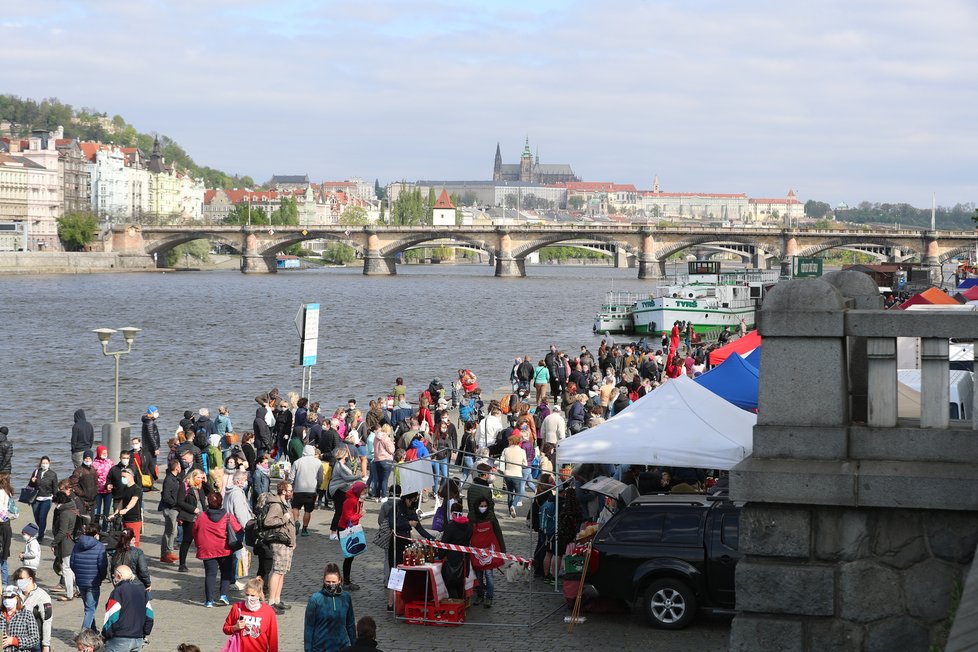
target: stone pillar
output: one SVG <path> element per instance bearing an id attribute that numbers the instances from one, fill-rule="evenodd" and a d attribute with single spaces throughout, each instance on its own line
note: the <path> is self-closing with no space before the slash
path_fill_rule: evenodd
<path id="1" fill-rule="evenodd" d="M 269 257 L 263 256 L 258 252 L 258 237 L 252 232 L 246 232 L 244 239 L 244 244 L 243 251 L 240 262 L 240 269 L 242 273 L 250 274 L 267 273 L 273 273 L 277 272 L 275 257 L 274 255 Z"/>
<path id="2" fill-rule="evenodd" d="M 890 251 L 889 262 L 893 263 L 897 263 L 902 262 L 902 250 L 896 247 L 892 247 Z"/>
<path id="3" fill-rule="evenodd" d="M 781 269 L 781 277 L 791 278 L 793 258 L 797 256 L 798 248 L 796 234 L 792 232 L 785 232 L 783 238 L 783 250 L 785 254 L 782 258 L 780 265 Z"/>
<path id="4" fill-rule="evenodd" d="M 929 267 L 931 284 L 940 286 L 942 279 L 942 272 L 939 260 L 939 244 L 935 232 L 927 232 L 924 236 L 924 254 L 921 261 L 925 266 Z"/>
<path id="5" fill-rule="evenodd" d="M 655 258 L 654 249 L 654 239 L 653 232 L 649 229 L 644 229 L 641 231 L 642 239 L 642 247 L 641 252 L 638 257 L 638 279 L 660 279 L 665 277 L 665 273 L 664 264 L 662 264 Z"/>
<path id="6" fill-rule="evenodd" d="M 502 278 L 518 278 L 525 277 L 525 258 L 517 259 L 513 257 L 512 250 L 512 240 L 508 230 L 503 228 L 498 230 L 499 238 L 498 254 L 495 261 L 495 276 Z"/>
<path id="7" fill-rule="evenodd" d="M 368 231 L 367 248 L 367 252 L 363 260 L 363 275 L 396 275 L 396 263 L 394 257 L 384 257 L 381 253 L 381 247 L 379 238 L 374 231 Z"/>
<path id="8" fill-rule="evenodd" d="M 752 256 L 752 267 L 759 269 L 769 269 L 769 264 L 765 250 L 759 246 L 755 246 L 753 255 Z"/>
<path id="9" fill-rule="evenodd" d="M 625 268 L 629 267 L 629 254 L 622 246 L 618 245 L 615 247 L 614 260 L 614 268 Z"/>
<path id="10" fill-rule="evenodd" d="M 114 227 L 109 238 L 104 241 L 104 251 L 116 253 L 120 256 L 120 266 L 128 268 L 152 268 L 155 264 L 152 256 L 146 253 L 145 244 L 140 227 L 135 225 L 130 225 L 123 227 Z M 165 256 L 164 262 L 161 266 L 165 267 Z"/>

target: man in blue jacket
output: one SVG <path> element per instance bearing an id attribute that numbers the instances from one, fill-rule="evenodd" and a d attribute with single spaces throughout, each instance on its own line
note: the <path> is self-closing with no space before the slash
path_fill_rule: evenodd
<path id="1" fill-rule="evenodd" d="M 100 587 L 107 574 L 107 558 L 104 545 L 98 540 L 99 529 L 97 525 L 90 524 L 85 527 L 84 532 L 75 543 L 70 558 L 70 568 L 75 576 L 75 581 L 84 603 L 83 629 L 93 627 L 95 612 L 100 594 Z"/>
<path id="2" fill-rule="evenodd" d="M 113 575 L 112 581 L 115 586 L 106 604 L 102 634 L 106 641 L 106 652 L 135 652 L 142 649 L 145 639 L 152 631 L 154 623 L 154 615 L 149 596 L 142 583 L 135 581 L 134 574 L 130 567 L 124 564 L 117 567 Z"/>

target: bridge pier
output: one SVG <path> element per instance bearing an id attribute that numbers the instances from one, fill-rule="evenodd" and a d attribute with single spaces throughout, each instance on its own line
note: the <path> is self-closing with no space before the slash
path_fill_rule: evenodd
<path id="1" fill-rule="evenodd" d="M 665 267 L 665 261 L 660 261 L 647 254 L 642 253 L 638 258 L 638 279 L 660 279 L 665 278 L 666 274 Z"/>
<path id="2" fill-rule="evenodd" d="M 501 257 L 497 257 L 495 261 L 495 277 L 504 278 L 521 278 L 526 276 L 525 267 L 525 258 L 518 259 L 511 256 L 506 258 Z"/>
<path id="3" fill-rule="evenodd" d="M 383 257 L 378 250 L 373 251 L 368 251 L 367 255 L 363 258 L 363 274 L 375 276 L 397 275 L 395 257 Z"/>
<path id="4" fill-rule="evenodd" d="M 241 256 L 240 265 L 240 272 L 247 274 L 277 273 L 277 268 L 275 256 L 266 257 L 259 254 L 252 254 L 246 253 Z"/>
<path id="5" fill-rule="evenodd" d="M 751 262 L 753 267 L 759 269 L 769 269 L 769 264 L 763 249 L 759 247 L 755 247 Z"/>

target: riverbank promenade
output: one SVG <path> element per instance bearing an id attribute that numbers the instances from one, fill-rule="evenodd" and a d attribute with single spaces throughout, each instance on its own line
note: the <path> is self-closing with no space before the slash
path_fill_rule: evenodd
<path id="1" fill-rule="evenodd" d="M 352 580 L 362 588 L 352 593 L 356 618 L 370 614 L 378 623 L 378 648 L 386 652 L 416 650 L 432 652 L 471 650 L 495 652 L 603 649 L 620 651 L 658 649 L 710 651 L 727 649 L 730 621 L 701 617 L 691 628 L 676 633 L 650 629 L 643 613 L 607 615 L 593 614 L 569 633 L 563 620 L 569 613 L 561 594 L 539 580 L 509 584 L 501 574 L 496 575 L 496 596 L 491 610 L 477 605 L 467 610 L 465 626 L 451 628 L 414 625 L 398 621 L 387 611 L 383 552 L 372 544 L 380 505 L 368 500 L 362 521 L 370 548 L 354 561 Z M 159 545 L 162 532 L 162 514 L 157 510 L 159 492 L 145 494 L 146 517 L 141 546 L 148 559 L 152 578 L 155 627 L 146 650 L 173 652 L 180 643 L 195 643 L 204 652 L 219 652 L 227 639 L 221 629 L 230 607 L 203 608 L 203 564 L 190 553 L 188 573 L 177 572 L 177 565 L 159 564 Z M 329 521 L 333 510 L 315 510 L 310 528 L 311 536 L 299 538 L 292 568 L 284 580 L 283 601 L 292 607 L 278 618 L 280 651 L 302 652 L 304 607 L 310 595 L 322 588 L 323 567 L 329 562 L 342 563 L 338 541 L 329 541 Z M 82 621 L 82 601 L 78 599 L 54 603 L 52 651 L 73 650 L 71 642 Z M 532 556 L 532 542 L 536 535 L 525 526 L 526 500 L 516 519 L 505 517 L 500 519 L 509 552 L 526 557 Z M 51 549 L 45 544 L 38 576 L 40 586 L 50 590 L 58 581 L 51 567 Z M 100 627 L 111 584 L 104 583 L 95 619 Z M 18 535 L 11 547 L 10 570 L 14 571 L 21 546 Z M 13 523 L 16 532 L 29 522 L 29 511 Z M 231 587 L 231 602 L 242 599 L 242 593 Z M 434 509 L 430 501 L 421 506 L 428 511 Z"/>

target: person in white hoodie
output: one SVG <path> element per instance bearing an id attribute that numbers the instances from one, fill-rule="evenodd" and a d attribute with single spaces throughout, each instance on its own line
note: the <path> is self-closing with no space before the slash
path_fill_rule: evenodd
<path id="1" fill-rule="evenodd" d="M 36 571 L 39 566 L 40 560 L 40 545 L 37 538 L 38 532 L 38 528 L 35 524 L 31 523 L 23 528 L 22 533 L 25 544 L 25 551 L 20 555 L 20 559 L 25 567 L 33 568 Z"/>
<path id="2" fill-rule="evenodd" d="M 322 463 L 318 458 L 318 452 L 315 446 L 307 444 L 303 448 L 303 455 L 293 464 L 289 474 L 289 479 L 293 486 L 294 494 L 291 503 L 293 520 L 295 520 L 297 532 L 299 531 L 299 515 L 300 509 L 304 511 L 302 517 L 301 536 L 309 536 L 308 526 L 316 504 L 317 491 L 323 479 L 324 471 Z"/>

